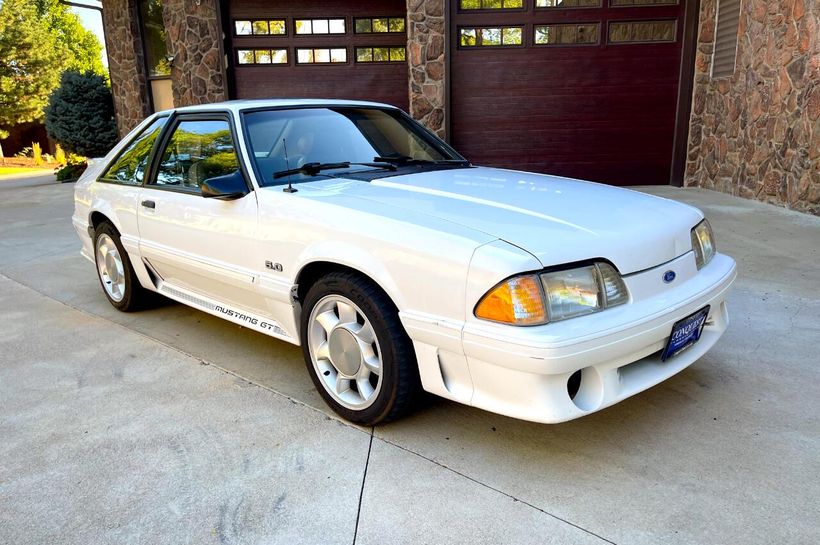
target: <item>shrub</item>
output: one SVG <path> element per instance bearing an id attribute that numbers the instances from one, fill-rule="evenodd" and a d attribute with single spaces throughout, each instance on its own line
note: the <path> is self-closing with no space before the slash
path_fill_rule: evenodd
<path id="1" fill-rule="evenodd" d="M 49 136 L 61 145 L 66 151 L 90 157 L 104 156 L 118 141 L 112 96 L 106 80 L 102 76 L 89 72 L 82 74 L 75 71 L 66 71 L 62 76 L 60 87 L 51 94 L 46 110 L 45 125 Z"/>
<path id="2" fill-rule="evenodd" d="M 32 144 L 32 154 L 33 162 L 35 166 L 41 166 L 43 163 L 42 151 L 41 146 L 37 141 Z"/>
<path id="3" fill-rule="evenodd" d="M 55 162 L 60 165 L 64 165 L 67 163 L 65 151 L 63 149 L 58 143 L 55 150 Z"/>
<path id="4" fill-rule="evenodd" d="M 85 171 L 88 165 L 86 160 L 83 157 L 78 159 L 71 160 L 65 165 L 54 170 L 55 172 L 57 181 L 61 182 L 75 180 Z"/>

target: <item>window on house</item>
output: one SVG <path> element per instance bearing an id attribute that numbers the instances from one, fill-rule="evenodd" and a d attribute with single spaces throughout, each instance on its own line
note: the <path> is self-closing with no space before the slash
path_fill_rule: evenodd
<path id="1" fill-rule="evenodd" d="M 243 49 L 237 50 L 238 60 L 238 64 L 242 65 L 265 64 L 288 64 L 287 49 L 281 48 L 276 49 Z"/>
<path id="2" fill-rule="evenodd" d="M 285 20 L 281 19 L 275 19 L 273 20 L 235 20 L 235 32 L 237 36 L 260 35 L 286 35 L 286 27 Z"/>
<path id="3" fill-rule="evenodd" d="M 295 19 L 295 31 L 297 35 L 328 34 L 342 34 L 346 33 L 345 18 L 334 18 L 330 19 Z"/>
<path id="4" fill-rule="evenodd" d="M 373 63 L 396 62 L 404 62 L 406 59 L 406 51 L 405 47 L 356 47 L 356 63 Z"/>
<path id="5" fill-rule="evenodd" d="M 623 21 L 611 22 L 609 26 L 609 42 L 614 44 L 627 43 L 645 43 L 674 42 L 676 38 L 676 20 L 664 20 L 662 21 Z"/>
<path id="6" fill-rule="evenodd" d="M 354 18 L 354 30 L 356 34 L 377 33 L 392 33 L 405 32 L 405 19 L 402 17 L 383 17 L 379 18 Z"/>
<path id="7" fill-rule="evenodd" d="M 503 9 L 519 9 L 523 8 L 523 0 L 460 0 L 459 7 L 463 10 L 480 10 Z"/>
<path id="8" fill-rule="evenodd" d="M 601 0 L 536 0 L 535 5 L 536 8 L 574 8 L 597 7 L 601 7 Z"/>
<path id="9" fill-rule="evenodd" d="M 140 16 L 147 68 L 149 76 L 170 76 L 170 65 L 167 59 L 168 53 L 165 28 L 162 16 L 162 6 L 160 0 L 140 0 L 139 4 Z"/>
<path id="10" fill-rule="evenodd" d="M 534 28 L 534 43 L 538 45 L 587 45 L 599 43 L 600 26 L 599 23 L 581 23 L 576 24 L 536 25 Z"/>
<path id="11" fill-rule="evenodd" d="M 459 43 L 461 47 L 485 47 L 508 46 L 518 46 L 522 45 L 522 27 L 467 27 L 459 29 Z"/>
<path id="12" fill-rule="evenodd" d="M 346 48 L 296 48 L 296 59 L 298 64 L 315 64 L 338 63 L 347 63 L 347 52 Z"/>
<path id="13" fill-rule="evenodd" d="M 739 21 L 741 0 L 719 0 L 717 7 L 717 18 L 714 49 L 712 63 L 712 78 L 730 77 L 734 74 L 737 54 Z"/>
<path id="14" fill-rule="evenodd" d="M 170 60 L 166 38 L 166 33 L 162 13 L 162 5 L 161 0 L 139 0 L 138 7 L 140 29 L 144 47 L 145 66 L 152 98 L 152 111 L 158 111 L 174 107 L 170 77 L 171 71 Z"/>

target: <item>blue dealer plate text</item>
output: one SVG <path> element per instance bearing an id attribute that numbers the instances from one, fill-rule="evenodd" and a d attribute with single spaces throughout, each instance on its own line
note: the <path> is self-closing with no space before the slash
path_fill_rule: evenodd
<path id="1" fill-rule="evenodd" d="M 662 354 L 662 361 L 665 361 L 685 349 L 692 345 L 700 339 L 702 331 L 711 306 L 706 306 L 693 314 L 675 323 L 666 346 Z"/>

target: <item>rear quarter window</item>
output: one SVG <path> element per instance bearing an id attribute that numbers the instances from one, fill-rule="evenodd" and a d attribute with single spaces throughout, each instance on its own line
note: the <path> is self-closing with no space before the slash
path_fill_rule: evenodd
<path id="1" fill-rule="evenodd" d="M 101 181 L 126 185 L 141 185 L 150 159 L 150 153 L 156 140 L 167 120 L 166 116 L 157 119 L 136 136 L 132 141 L 119 155 L 105 171 L 100 178 Z"/>

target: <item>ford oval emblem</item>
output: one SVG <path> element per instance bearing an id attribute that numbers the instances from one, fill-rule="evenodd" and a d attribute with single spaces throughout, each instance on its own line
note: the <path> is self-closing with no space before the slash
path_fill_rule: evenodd
<path id="1" fill-rule="evenodd" d="M 674 271 L 671 270 L 667 271 L 663 274 L 663 281 L 668 284 L 674 281 L 676 277 L 676 273 Z"/>

